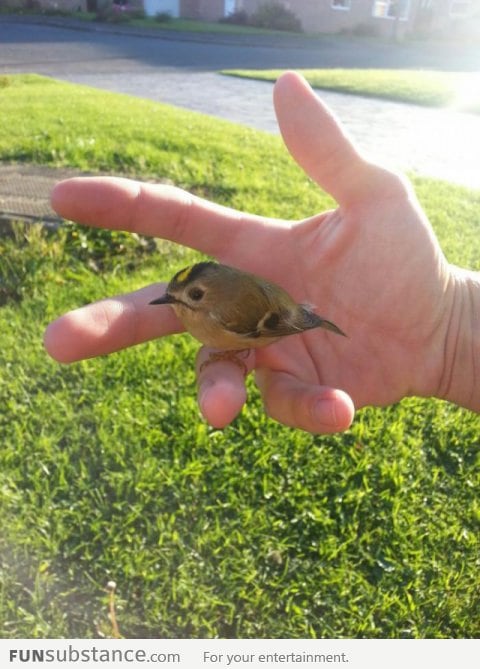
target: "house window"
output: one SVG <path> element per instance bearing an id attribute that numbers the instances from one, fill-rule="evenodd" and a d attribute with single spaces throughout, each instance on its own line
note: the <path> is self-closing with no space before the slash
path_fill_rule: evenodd
<path id="1" fill-rule="evenodd" d="M 331 6 L 333 9 L 342 10 L 350 10 L 351 6 L 351 0 L 332 0 L 331 2 Z"/>
<path id="2" fill-rule="evenodd" d="M 396 19 L 407 20 L 409 13 L 409 0 L 374 0 L 372 12 L 372 16 L 376 18 Z"/>
<path id="3" fill-rule="evenodd" d="M 449 13 L 450 17 L 456 18 L 457 17 L 467 17 L 471 11 L 472 2 L 468 0 L 453 0 L 450 4 L 450 8 Z"/>
<path id="4" fill-rule="evenodd" d="M 234 0 L 224 0 L 224 16 L 228 16 L 235 13 L 236 9 L 236 1 Z"/>

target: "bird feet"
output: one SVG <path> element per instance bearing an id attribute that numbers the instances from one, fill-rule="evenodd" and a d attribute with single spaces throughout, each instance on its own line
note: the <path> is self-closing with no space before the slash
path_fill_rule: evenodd
<path id="1" fill-rule="evenodd" d="M 208 358 L 200 365 L 199 371 L 201 372 L 208 366 L 213 363 L 220 361 L 225 361 L 232 362 L 242 370 L 244 376 L 246 377 L 248 373 L 248 369 L 243 359 L 247 359 L 250 351 L 249 349 L 244 349 L 240 350 L 231 350 L 215 351 L 210 353 Z"/>

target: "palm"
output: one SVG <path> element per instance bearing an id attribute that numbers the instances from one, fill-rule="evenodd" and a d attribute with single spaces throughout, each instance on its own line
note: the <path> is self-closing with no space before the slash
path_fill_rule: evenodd
<path id="1" fill-rule="evenodd" d="M 267 276 L 280 283 L 299 300 L 313 303 L 321 314 L 337 323 L 348 335 L 348 340 L 317 330 L 287 339 L 278 344 L 256 352 L 256 366 L 286 371 L 308 382 L 341 388 L 349 394 L 357 407 L 368 404 L 385 405 L 413 391 L 427 393 L 433 388 L 436 379 L 424 376 L 425 367 L 418 362 L 426 345 L 431 349 L 431 339 L 443 302 L 442 282 L 434 280 L 447 270 L 442 255 L 426 223 L 419 224 L 417 211 L 408 200 L 404 185 L 395 179 L 392 183 L 392 192 L 380 195 L 370 207 L 364 204 L 344 215 L 339 210 L 315 217 L 285 230 L 292 238 L 292 244 L 276 244 L 283 249 L 287 248 L 290 257 L 273 257 L 259 253 L 256 259 L 238 257 L 229 249 L 221 259 Z M 297 267 L 288 285 L 282 275 L 283 267 Z M 423 387 L 413 388 L 416 375 Z M 271 267 L 265 266 L 264 257 L 271 257 Z"/>

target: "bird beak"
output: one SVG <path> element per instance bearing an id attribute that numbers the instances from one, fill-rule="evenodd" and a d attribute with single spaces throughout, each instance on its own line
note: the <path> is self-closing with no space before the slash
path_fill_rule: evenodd
<path id="1" fill-rule="evenodd" d="M 148 303 L 151 305 L 166 304 L 171 304 L 177 302 L 176 298 L 169 294 L 170 293 L 165 293 L 164 295 Z"/>

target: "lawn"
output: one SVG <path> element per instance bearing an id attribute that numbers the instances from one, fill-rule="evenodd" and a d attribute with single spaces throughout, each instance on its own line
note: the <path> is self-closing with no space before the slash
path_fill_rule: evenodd
<path id="1" fill-rule="evenodd" d="M 439 107 L 451 107 L 459 110 L 480 113 L 480 75 L 476 73 L 466 73 L 418 70 L 342 69 L 307 69 L 299 70 L 312 86 L 316 88 L 350 94 L 387 99 L 421 105 Z M 271 81 L 275 81 L 282 72 L 278 70 L 224 70 L 222 74 Z"/>
<path id="2" fill-rule="evenodd" d="M 0 624 L 2 637 L 111 637 L 106 586 L 111 579 L 117 583 L 116 606 L 119 629 L 124 637 L 409 637 L 475 637 L 479 636 L 480 417 L 440 401 L 410 398 L 388 409 L 362 409 L 351 429 L 342 435 L 314 436 L 280 426 L 265 417 L 255 386 L 249 385 L 249 404 L 232 426 L 222 431 L 211 429 L 200 419 L 195 400 L 194 356 L 197 346 L 187 334 L 155 341 L 116 354 L 63 367 L 48 358 L 41 343 L 45 325 L 68 308 L 165 278 L 197 256 L 170 243 L 67 225 L 55 234 L 19 224 L 10 236 L 0 237 L 0 327 L 2 331 L 0 393 L 0 515 Z M 332 204 L 294 165 L 276 137 L 159 104 L 31 76 L 1 79 L 0 160 L 25 161 L 168 180 L 225 204 L 275 216 L 301 217 Z M 477 269 L 480 265 L 479 218 L 480 192 L 417 178 L 416 189 L 450 260 Z"/>
<path id="3" fill-rule="evenodd" d="M 126 24 L 142 28 L 168 30 L 175 31 L 199 33 L 211 33 L 231 35 L 272 35 L 285 36 L 285 31 L 281 31 L 270 29 L 251 26 L 246 26 L 230 23 L 224 23 L 181 18 L 176 18 L 166 21 L 158 21 L 154 18 L 142 18 L 138 19 L 133 19 Z M 291 35 L 293 33 L 286 33 Z"/>

